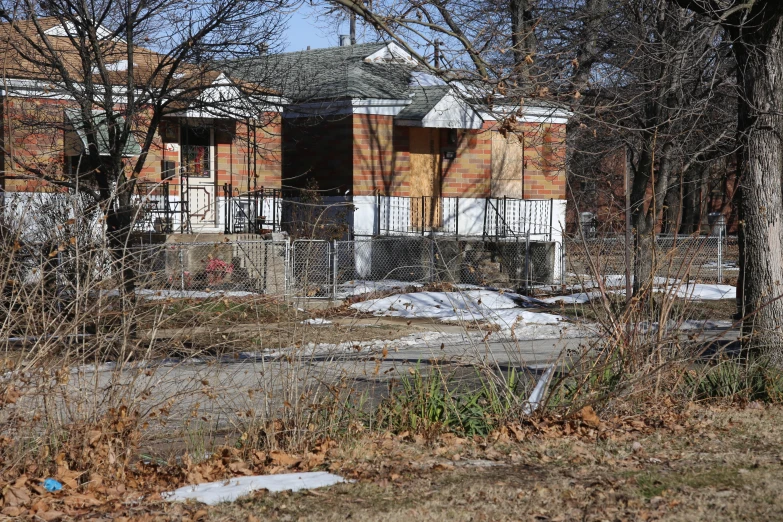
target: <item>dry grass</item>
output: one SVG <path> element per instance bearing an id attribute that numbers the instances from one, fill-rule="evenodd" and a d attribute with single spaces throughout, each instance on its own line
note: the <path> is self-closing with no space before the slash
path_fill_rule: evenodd
<path id="1" fill-rule="evenodd" d="M 645 434 L 631 432 L 622 437 L 591 441 L 567 438 L 463 447 L 404 445 L 376 453 L 364 447 L 365 456 L 354 461 L 353 466 L 377 471 L 352 483 L 310 493 L 264 495 L 209 510 L 208 520 L 263 520 L 432 520 L 436 521 L 487 520 L 777 520 L 783 508 L 780 447 L 783 435 L 783 410 L 777 407 L 768 409 L 694 410 L 691 425 L 681 430 L 658 430 Z M 351 475 L 350 463 L 341 472 Z"/>

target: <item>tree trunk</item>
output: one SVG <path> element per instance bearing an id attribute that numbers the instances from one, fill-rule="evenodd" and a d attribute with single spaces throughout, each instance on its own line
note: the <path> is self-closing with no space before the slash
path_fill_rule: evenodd
<path id="1" fill-rule="evenodd" d="M 743 293 L 742 310 L 746 316 L 743 326 L 743 334 L 749 335 L 748 347 L 759 353 L 769 353 L 778 363 L 783 362 L 783 300 L 779 299 L 783 290 L 783 196 L 781 188 L 781 175 L 783 171 L 783 117 L 780 112 L 783 101 L 783 8 L 776 2 L 758 2 L 749 19 L 753 27 L 733 28 L 734 49 L 738 64 L 737 77 L 742 94 L 738 104 L 738 133 L 740 144 L 741 197 L 739 205 L 740 239 L 744 256 L 742 269 Z"/>
<path id="2" fill-rule="evenodd" d="M 524 89 L 530 89 L 532 83 L 531 72 L 532 60 L 536 50 L 537 44 L 534 28 L 534 22 L 530 0 L 510 0 L 509 8 L 511 21 L 511 36 L 512 50 L 514 59 L 515 75 Z"/>
<path id="3" fill-rule="evenodd" d="M 682 204 L 682 213 L 681 224 L 679 230 L 679 234 L 689 235 L 698 231 L 701 218 L 701 178 L 704 171 L 704 166 L 694 166 L 683 174 L 684 178 Z"/>

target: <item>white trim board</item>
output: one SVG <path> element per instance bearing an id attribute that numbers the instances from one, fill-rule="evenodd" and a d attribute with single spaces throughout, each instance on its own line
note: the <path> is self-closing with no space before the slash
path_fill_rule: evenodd
<path id="1" fill-rule="evenodd" d="M 286 106 L 283 114 L 283 118 L 302 118 L 318 116 L 333 116 L 355 114 L 395 116 L 411 103 L 410 99 L 399 100 L 393 99 L 352 99 L 350 100 L 341 100 L 305 103 Z"/>

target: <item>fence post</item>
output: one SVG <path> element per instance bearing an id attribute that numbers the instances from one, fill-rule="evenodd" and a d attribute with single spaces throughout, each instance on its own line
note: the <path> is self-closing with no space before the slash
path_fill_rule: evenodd
<path id="1" fill-rule="evenodd" d="M 723 284 L 723 269 L 722 265 L 723 249 L 723 241 L 724 235 L 722 227 L 719 228 L 718 247 L 717 257 L 718 267 L 718 284 Z"/>
<path id="2" fill-rule="evenodd" d="M 426 213 L 425 208 L 425 196 L 421 196 L 421 213 L 420 215 L 421 231 L 423 237 L 425 234 Z"/>
<path id="3" fill-rule="evenodd" d="M 291 269 L 290 265 L 291 261 L 290 249 L 291 245 L 291 241 L 288 239 L 285 240 L 284 258 L 284 295 L 290 295 L 291 291 L 291 284 L 290 280 L 291 276 Z"/>
<path id="4" fill-rule="evenodd" d="M 180 273 L 181 291 L 185 292 L 185 269 L 183 251 L 183 247 L 179 245 L 178 250 L 178 254 L 180 266 Z"/>
<path id="5" fill-rule="evenodd" d="M 431 266 L 431 275 L 430 279 L 432 283 L 436 282 L 437 273 L 436 266 L 436 241 L 434 236 L 431 236 L 430 241 L 430 250 L 431 256 L 430 254 Z"/>
<path id="6" fill-rule="evenodd" d="M 224 183 L 223 187 L 224 203 L 224 211 L 225 215 L 224 220 L 224 233 L 228 234 L 232 233 L 230 231 L 231 226 L 230 222 L 231 218 L 229 195 L 231 188 L 228 183 Z"/>
<path id="7" fill-rule="evenodd" d="M 553 221 L 554 199 L 550 198 L 549 224 L 549 240 L 551 243 L 552 239 Z"/>
<path id="8" fill-rule="evenodd" d="M 380 236 L 381 232 L 381 198 L 380 193 L 376 193 L 376 225 L 375 234 Z"/>
<path id="9" fill-rule="evenodd" d="M 332 251 L 331 255 L 332 257 L 332 282 L 331 287 L 332 293 L 331 298 L 334 299 L 336 298 L 337 281 L 338 273 L 338 261 L 339 257 L 338 252 L 338 244 L 337 240 L 333 240 L 330 246 Z"/>
<path id="10" fill-rule="evenodd" d="M 525 237 L 525 247 L 524 278 L 524 282 L 525 294 L 529 294 L 530 280 L 530 240 L 530 232 L 528 227 Z"/>
<path id="11" fill-rule="evenodd" d="M 565 241 L 563 236 L 561 236 L 562 241 L 560 243 L 560 256 L 561 260 L 560 281 L 561 286 L 565 284 L 565 273 L 566 275 L 565 266 L 566 257 L 565 248 Z"/>
<path id="12" fill-rule="evenodd" d="M 456 196 L 455 201 L 455 234 L 458 241 L 459 239 L 459 202 L 460 198 Z"/>

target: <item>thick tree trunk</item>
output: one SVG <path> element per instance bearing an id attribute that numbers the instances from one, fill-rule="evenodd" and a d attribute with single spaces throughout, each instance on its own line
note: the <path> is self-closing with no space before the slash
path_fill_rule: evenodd
<path id="1" fill-rule="evenodd" d="M 681 224 L 679 230 L 679 234 L 689 235 L 698 231 L 700 227 L 701 215 L 701 181 L 704 171 L 704 167 L 700 166 L 694 166 L 684 174 Z"/>
<path id="2" fill-rule="evenodd" d="M 511 36 L 512 50 L 514 59 L 515 75 L 523 88 L 528 89 L 532 87 L 531 70 L 533 62 L 527 60 L 532 60 L 536 51 L 537 43 L 534 27 L 531 0 L 510 0 L 509 7 L 509 12 L 511 20 Z"/>
<path id="3" fill-rule="evenodd" d="M 757 352 L 769 353 L 779 362 L 783 362 L 783 302 L 780 298 L 783 293 L 783 194 L 781 188 L 781 176 L 783 172 L 783 117 L 780 112 L 783 104 L 783 8 L 774 1 L 759 4 L 761 14 L 758 18 L 751 17 L 753 28 L 733 29 L 735 40 L 734 48 L 738 64 L 738 83 L 743 93 L 739 100 L 738 121 L 738 132 L 740 143 L 741 196 L 739 205 L 740 239 L 744 256 L 742 269 L 744 322 L 743 333 L 750 335 L 748 345 Z"/>
<path id="4" fill-rule="evenodd" d="M 669 182 L 672 165 L 670 158 L 673 148 L 670 143 L 664 144 L 660 151 L 657 163 L 659 168 L 654 172 L 655 158 L 652 152 L 656 145 L 656 138 L 654 133 L 648 133 L 646 137 L 648 143 L 644 149 L 634 178 L 631 196 L 632 200 L 632 222 L 635 233 L 634 270 L 633 293 L 635 297 L 644 297 L 652 284 L 656 265 L 655 252 L 655 242 L 656 228 L 664 203 L 666 191 Z M 652 180 L 652 198 L 647 197 L 648 184 Z"/>

